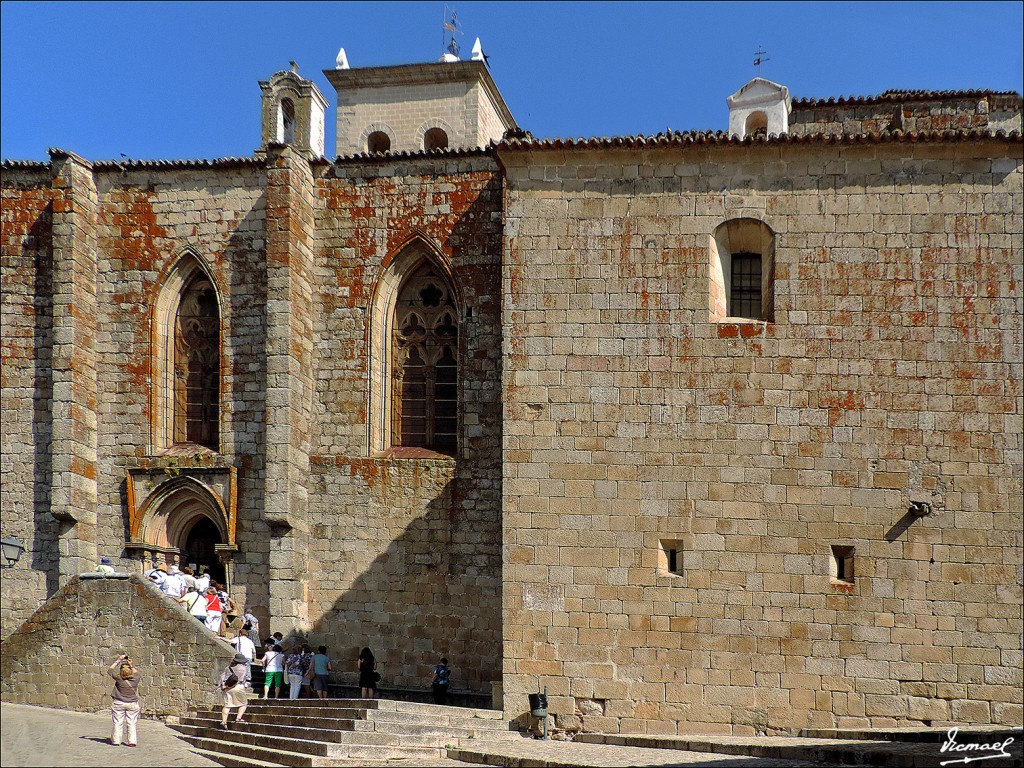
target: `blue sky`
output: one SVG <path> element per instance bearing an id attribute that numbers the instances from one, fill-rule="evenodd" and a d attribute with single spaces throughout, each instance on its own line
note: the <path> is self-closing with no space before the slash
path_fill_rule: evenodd
<path id="1" fill-rule="evenodd" d="M 870 95 L 892 88 L 1024 90 L 1024 2 L 782 3 L 454 2 L 464 34 L 459 39 L 466 59 L 477 35 L 490 59 L 491 72 L 518 123 L 539 136 L 613 135 L 727 127 L 726 97 L 756 74 L 751 59 L 760 45 L 768 52 L 760 74 L 788 86 L 794 97 Z M 3 2 L 0 29 L 0 156 L 6 159 L 46 159 L 46 147 L 59 146 L 92 159 L 132 158 L 167 159 L 248 155 L 258 145 L 260 93 L 257 83 L 296 60 L 303 75 L 315 81 L 334 106 L 335 96 L 321 70 L 333 67 L 338 48 L 345 47 L 352 67 L 437 60 L 442 51 L 443 1 L 394 3 Z M 327 147 L 333 147 L 333 126 L 329 121 Z"/>

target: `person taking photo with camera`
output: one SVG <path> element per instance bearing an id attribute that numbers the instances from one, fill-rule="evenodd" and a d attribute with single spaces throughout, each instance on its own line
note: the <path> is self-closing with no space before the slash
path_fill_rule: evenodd
<path id="1" fill-rule="evenodd" d="M 126 654 L 121 654 L 107 671 L 114 680 L 114 686 L 111 696 L 112 731 L 111 744 L 115 746 L 124 745 L 130 747 L 137 747 L 137 723 L 139 718 L 141 707 L 138 695 L 138 689 L 142 679 L 131 658 Z M 122 735 L 126 736 L 122 743 Z"/>

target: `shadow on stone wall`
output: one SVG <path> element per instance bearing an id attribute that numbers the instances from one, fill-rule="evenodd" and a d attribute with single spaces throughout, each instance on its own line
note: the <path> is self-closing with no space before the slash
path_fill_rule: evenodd
<path id="1" fill-rule="evenodd" d="M 451 480 L 434 500 L 427 503 L 425 513 L 415 518 L 395 536 L 313 626 L 311 640 L 326 643 L 334 661 L 334 680 L 349 684 L 357 683 L 356 658 L 363 645 L 371 648 L 379 664 L 383 687 L 427 688 L 431 668 L 443 654 L 452 662 L 452 689 L 490 692 L 492 683 L 501 680 L 502 662 L 501 571 L 501 529 L 497 519 L 489 529 L 477 515 L 468 516 L 457 501 L 459 480 Z M 357 557 L 359 553 L 351 551 L 337 553 L 342 560 Z M 368 548 L 378 544 L 371 539 L 362 541 Z"/>
<path id="2" fill-rule="evenodd" d="M 208 632 L 180 606 L 172 602 L 138 575 L 110 577 L 86 574 L 70 580 L 0 646 L 0 700 L 80 711 L 95 711 L 109 707 L 113 682 L 106 670 L 121 653 L 130 654 L 144 677 L 140 689 L 144 714 L 183 714 L 190 708 L 218 703 L 217 679 L 234 654 L 232 648 Z"/>
<path id="3" fill-rule="evenodd" d="M 225 254 L 232 264 L 229 300 L 233 394 L 231 450 L 238 473 L 238 518 L 236 538 L 240 550 L 235 554 L 233 595 L 240 606 L 252 610 L 259 620 L 264 636 L 270 632 L 269 587 L 270 529 L 265 522 L 266 468 L 266 341 L 268 292 L 266 254 L 264 250 L 253 249 L 253 232 L 265 233 L 266 192 L 233 229 Z"/>
<path id="4" fill-rule="evenodd" d="M 35 302 L 34 347 L 37 352 L 34 362 L 33 391 L 33 538 L 31 544 L 33 570 L 44 572 L 46 576 L 46 598 L 57 592 L 59 579 L 58 523 L 51 513 L 53 397 L 52 355 L 54 338 L 53 331 L 53 253 L 52 230 L 53 206 L 52 201 L 32 225 L 30 235 L 36 244 L 35 282 L 34 289 Z"/>

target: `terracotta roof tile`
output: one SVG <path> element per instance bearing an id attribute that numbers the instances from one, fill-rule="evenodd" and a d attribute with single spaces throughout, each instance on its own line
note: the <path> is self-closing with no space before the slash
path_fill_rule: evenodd
<path id="1" fill-rule="evenodd" d="M 0 167 L 5 168 L 24 170 L 41 170 L 49 168 L 51 163 L 44 161 L 12 160 L 4 159 Z"/>
<path id="2" fill-rule="evenodd" d="M 340 164 L 373 161 L 386 162 L 398 160 L 436 158 L 452 158 L 482 156 L 492 154 L 491 146 L 479 148 L 454 148 L 410 151 L 406 150 L 373 153 L 365 152 L 341 156 L 337 156 L 333 163 Z"/>
<path id="3" fill-rule="evenodd" d="M 731 145 L 736 146 L 757 145 L 808 144 L 865 144 L 898 142 L 909 143 L 936 143 L 962 141 L 997 140 L 1019 143 L 1023 140 L 1020 132 L 989 131 L 981 129 L 914 132 L 890 131 L 866 134 L 847 134 L 819 133 L 803 136 L 787 134 L 750 137 L 739 139 L 721 131 L 697 131 L 660 133 L 653 136 L 641 135 L 610 137 L 538 139 L 529 134 L 521 138 L 506 137 L 496 145 L 499 150 L 548 150 L 586 148 L 608 148 L 617 147 L 632 148 L 699 145 Z"/>
<path id="4" fill-rule="evenodd" d="M 1020 98 L 1020 94 L 1013 91 L 999 91 L 980 89 L 935 91 L 920 89 L 890 89 L 879 95 L 861 96 L 848 96 L 821 98 L 796 98 L 792 100 L 793 109 L 826 106 L 862 105 L 910 101 L 922 101 L 981 98 L 987 96 L 1007 96 Z"/>
<path id="5" fill-rule="evenodd" d="M 101 171 L 155 170 L 200 169 L 252 167 L 257 168 L 264 167 L 266 163 L 263 157 L 248 156 L 244 157 L 228 157 L 212 159 L 143 160 L 128 159 L 119 161 L 109 160 L 96 161 L 92 163 L 94 169 Z"/>

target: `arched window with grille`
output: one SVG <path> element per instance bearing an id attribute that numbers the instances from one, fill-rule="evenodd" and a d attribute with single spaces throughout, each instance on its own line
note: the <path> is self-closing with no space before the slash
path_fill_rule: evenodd
<path id="1" fill-rule="evenodd" d="M 182 292 L 174 324 L 173 371 L 173 443 L 195 443 L 217 451 L 219 443 L 220 360 L 220 320 L 216 291 L 208 277 L 200 272 L 193 277 Z"/>
<path id="2" fill-rule="evenodd" d="M 457 449 L 458 401 L 459 336 L 457 303 L 449 282 L 427 261 L 414 271 L 403 283 L 398 293 L 391 332 L 391 372 L 392 376 L 391 429 L 391 446 L 423 448 L 454 455 Z"/>

